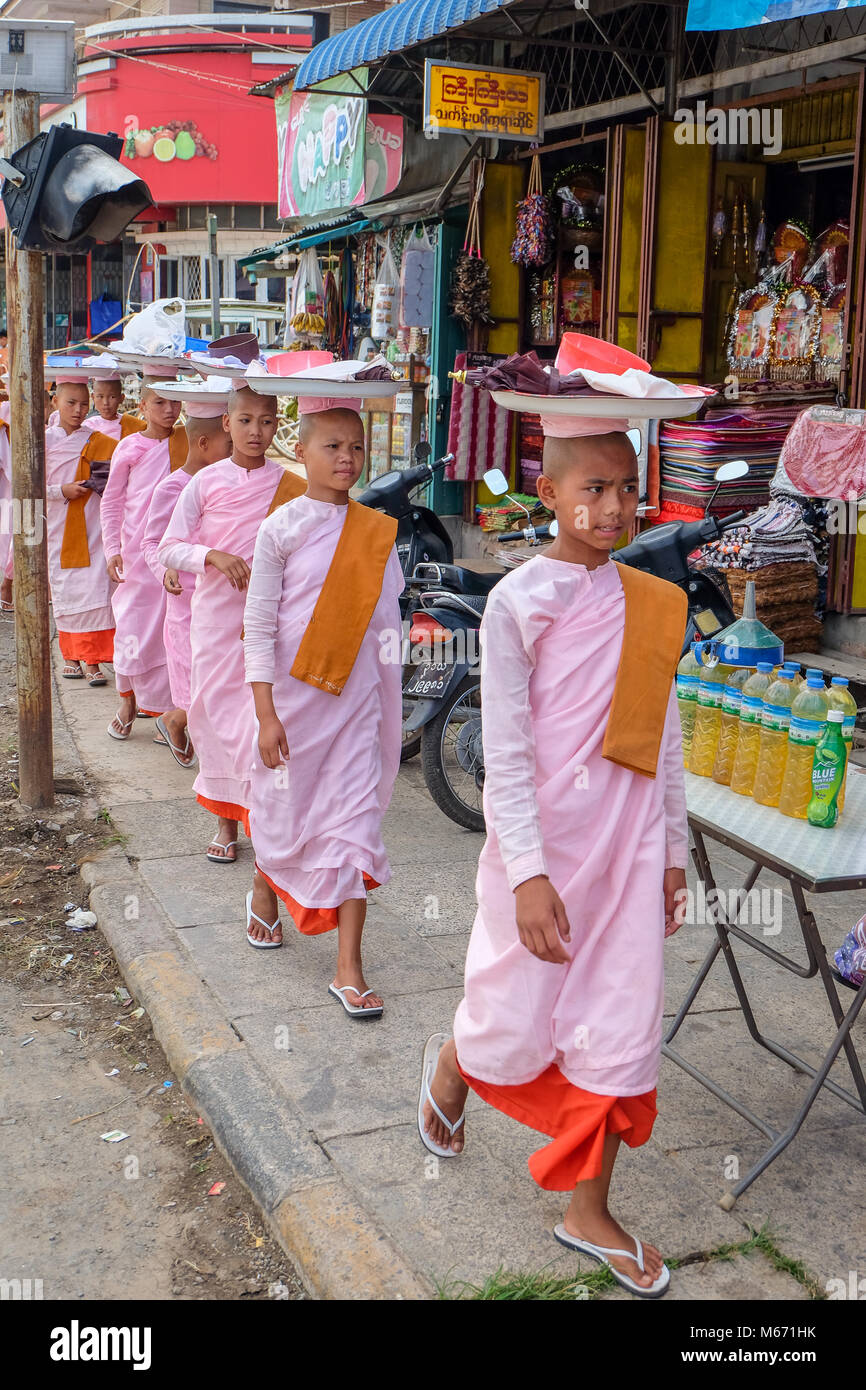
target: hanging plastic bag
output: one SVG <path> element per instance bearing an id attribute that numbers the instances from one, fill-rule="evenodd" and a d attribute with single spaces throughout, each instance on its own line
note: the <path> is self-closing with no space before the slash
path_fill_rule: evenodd
<path id="1" fill-rule="evenodd" d="M 426 228 L 422 228 L 421 236 L 414 236 L 404 249 L 401 266 L 400 281 L 400 325 L 408 327 L 431 328 L 433 323 L 435 272 L 435 250 L 428 237 Z"/>
<path id="2" fill-rule="evenodd" d="M 302 254 L 294 280 L 288 331 L 284 340 L 287 347 L 298 334 L 306 337 L 319 335 L 324 332 L 324 283 L 315 250 L 310 246 Z"/>
<path id="3" fill-rule="evenodd" d="M 375 340 L 382 340 L 392 337 L 396 330 L 396 313 L 398 289 L 398 276 L 397 269 L 389 244 L 373 290 L 370 333 Z"/>
<path id="4" fill-rule="evenodd" d="M 181 299 L 161 299 L 149 304 L 127 322 L 123 337 L 115 346 L 122 350 L 150 355 L 162 355 L 181 356 L 186 350 L 185 304 Z"/>

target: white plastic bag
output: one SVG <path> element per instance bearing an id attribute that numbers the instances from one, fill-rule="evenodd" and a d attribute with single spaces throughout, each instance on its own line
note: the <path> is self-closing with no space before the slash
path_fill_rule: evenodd
<path id="1" fill-rule="evenodd" d="M 150 355 L 164 355 L 181 356 L 186 350 L 185 304 L 181 299 L 162 299 L 152 302 L 132 317 L 126 324 L 122 341 L 115 345 L 123 350 Z"/>
<path id="2" fill-rule="evenodd" d="M 396 317 L 398 286 L 398 277 L 396 265 L 389 244 L 374 287 L 372 304 L 370 334 L 376 340 L 382 340 L 392 337 L 396 330 Z"/>
<path id="3" fill-rule="evenodd" d="M 433 318 L 435 274 L 435 251 L 427 235 L 426 229 L 422 228 L 421 237 L 414 236 L 404 249 L 401 265 L 400 282 L 400 327 L 432 328 Z"/>
<path id="4" fill-rule="evenodd" d="M 287 307 L 287 316 L 284 346 L 289 347 L 299 336 L 308 337 L 310 329 L 299 331 L 298 325 L 304 315 L 324 316 L 324 286 L 317 255 L 312 247 L 308 247 L 302 252 L 292 285 L 290 300 Z M 293 327 L 293 320 L 297 321 Z"/>

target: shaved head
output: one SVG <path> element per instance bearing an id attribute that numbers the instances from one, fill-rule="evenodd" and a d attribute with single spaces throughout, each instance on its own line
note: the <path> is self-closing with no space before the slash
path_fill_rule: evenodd
<path id="1" fill-rule="evenodd" d="M 190 445 L 201 438 L 212 438 L 225 433 L 223 422 L 224 416 L 221 414 L 215 417 L 205 418 L 188 418 L 185 422 L 185 428 Z"/>
<path id="2" fill-rule="evenodd" d="M 332 409 L 305 414 L 301 413 L 299 417 L 299 443 L 306 446 L 319 431 L 329 428 L 345 428 L 353 424 L 363 426 L 357 411 L 338 407 Z"/>
<path id="3" fill-rule="evenodd" d="M 637 465 L 634 448 L 626 433 L 617 431 L 601 435 L 582 436 L 572 438 L 544 437 L 542 472 L 553 481 L 559 483 L 568 470 L 576 465 L 603 468 L 605 464 L 615 460 Z"/>
<path id="4" fill-rule="evenodd" d="M 230 415 L 244 406 L 248 406 L 253 401 L 257 402 L 262 400 L 261 394 L 254 391 L 249 387 L 244 387 L 237 389 L 232 389 L 229 394 L 226 409 L 226 414 Z"/>
<path id="5" fill-rule="evenodd" d="M 83 393 L 83 398 L 89 402 L 89 391 L 86 383 L 66 382 L 62 382 L 57 385 L 55 393 L 55 398 L 58 403 L 64 398 L 68 399 L 77 396 L 81 398 Z"/>

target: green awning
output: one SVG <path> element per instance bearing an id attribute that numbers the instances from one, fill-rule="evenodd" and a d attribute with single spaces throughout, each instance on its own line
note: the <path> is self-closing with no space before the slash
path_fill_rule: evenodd
<path id="1" fill-rule="evenodd" d="M 239 258 L 237 264 L 239 269 L 245 272 L 249 270 L 265 275 L 268 267 L 285 252 L 301 250 L 328 242 L 338 242 L 365 230 L 381 231 L 382 224 L 380 220 L 356 219 L 352 221 L 334 225 L 324 230 L 318 230 L 307 235 L 301 233 L 267 247 L 261 248 L 243 258 Z"/>

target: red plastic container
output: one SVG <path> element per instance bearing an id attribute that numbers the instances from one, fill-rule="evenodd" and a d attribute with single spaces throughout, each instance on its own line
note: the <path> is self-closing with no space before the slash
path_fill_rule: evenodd
<path id="1" fill-rule="evenodd" d="M 636 355 L 620 347 L 592 336 L 575 332 L 566 332 L 562 336 L 555 363 L 557 370 L 564 375 L 584 368 L 597 372 L 620 375 L 631 368 L 643 371 L 650 371 L 650 364 Z"/>

